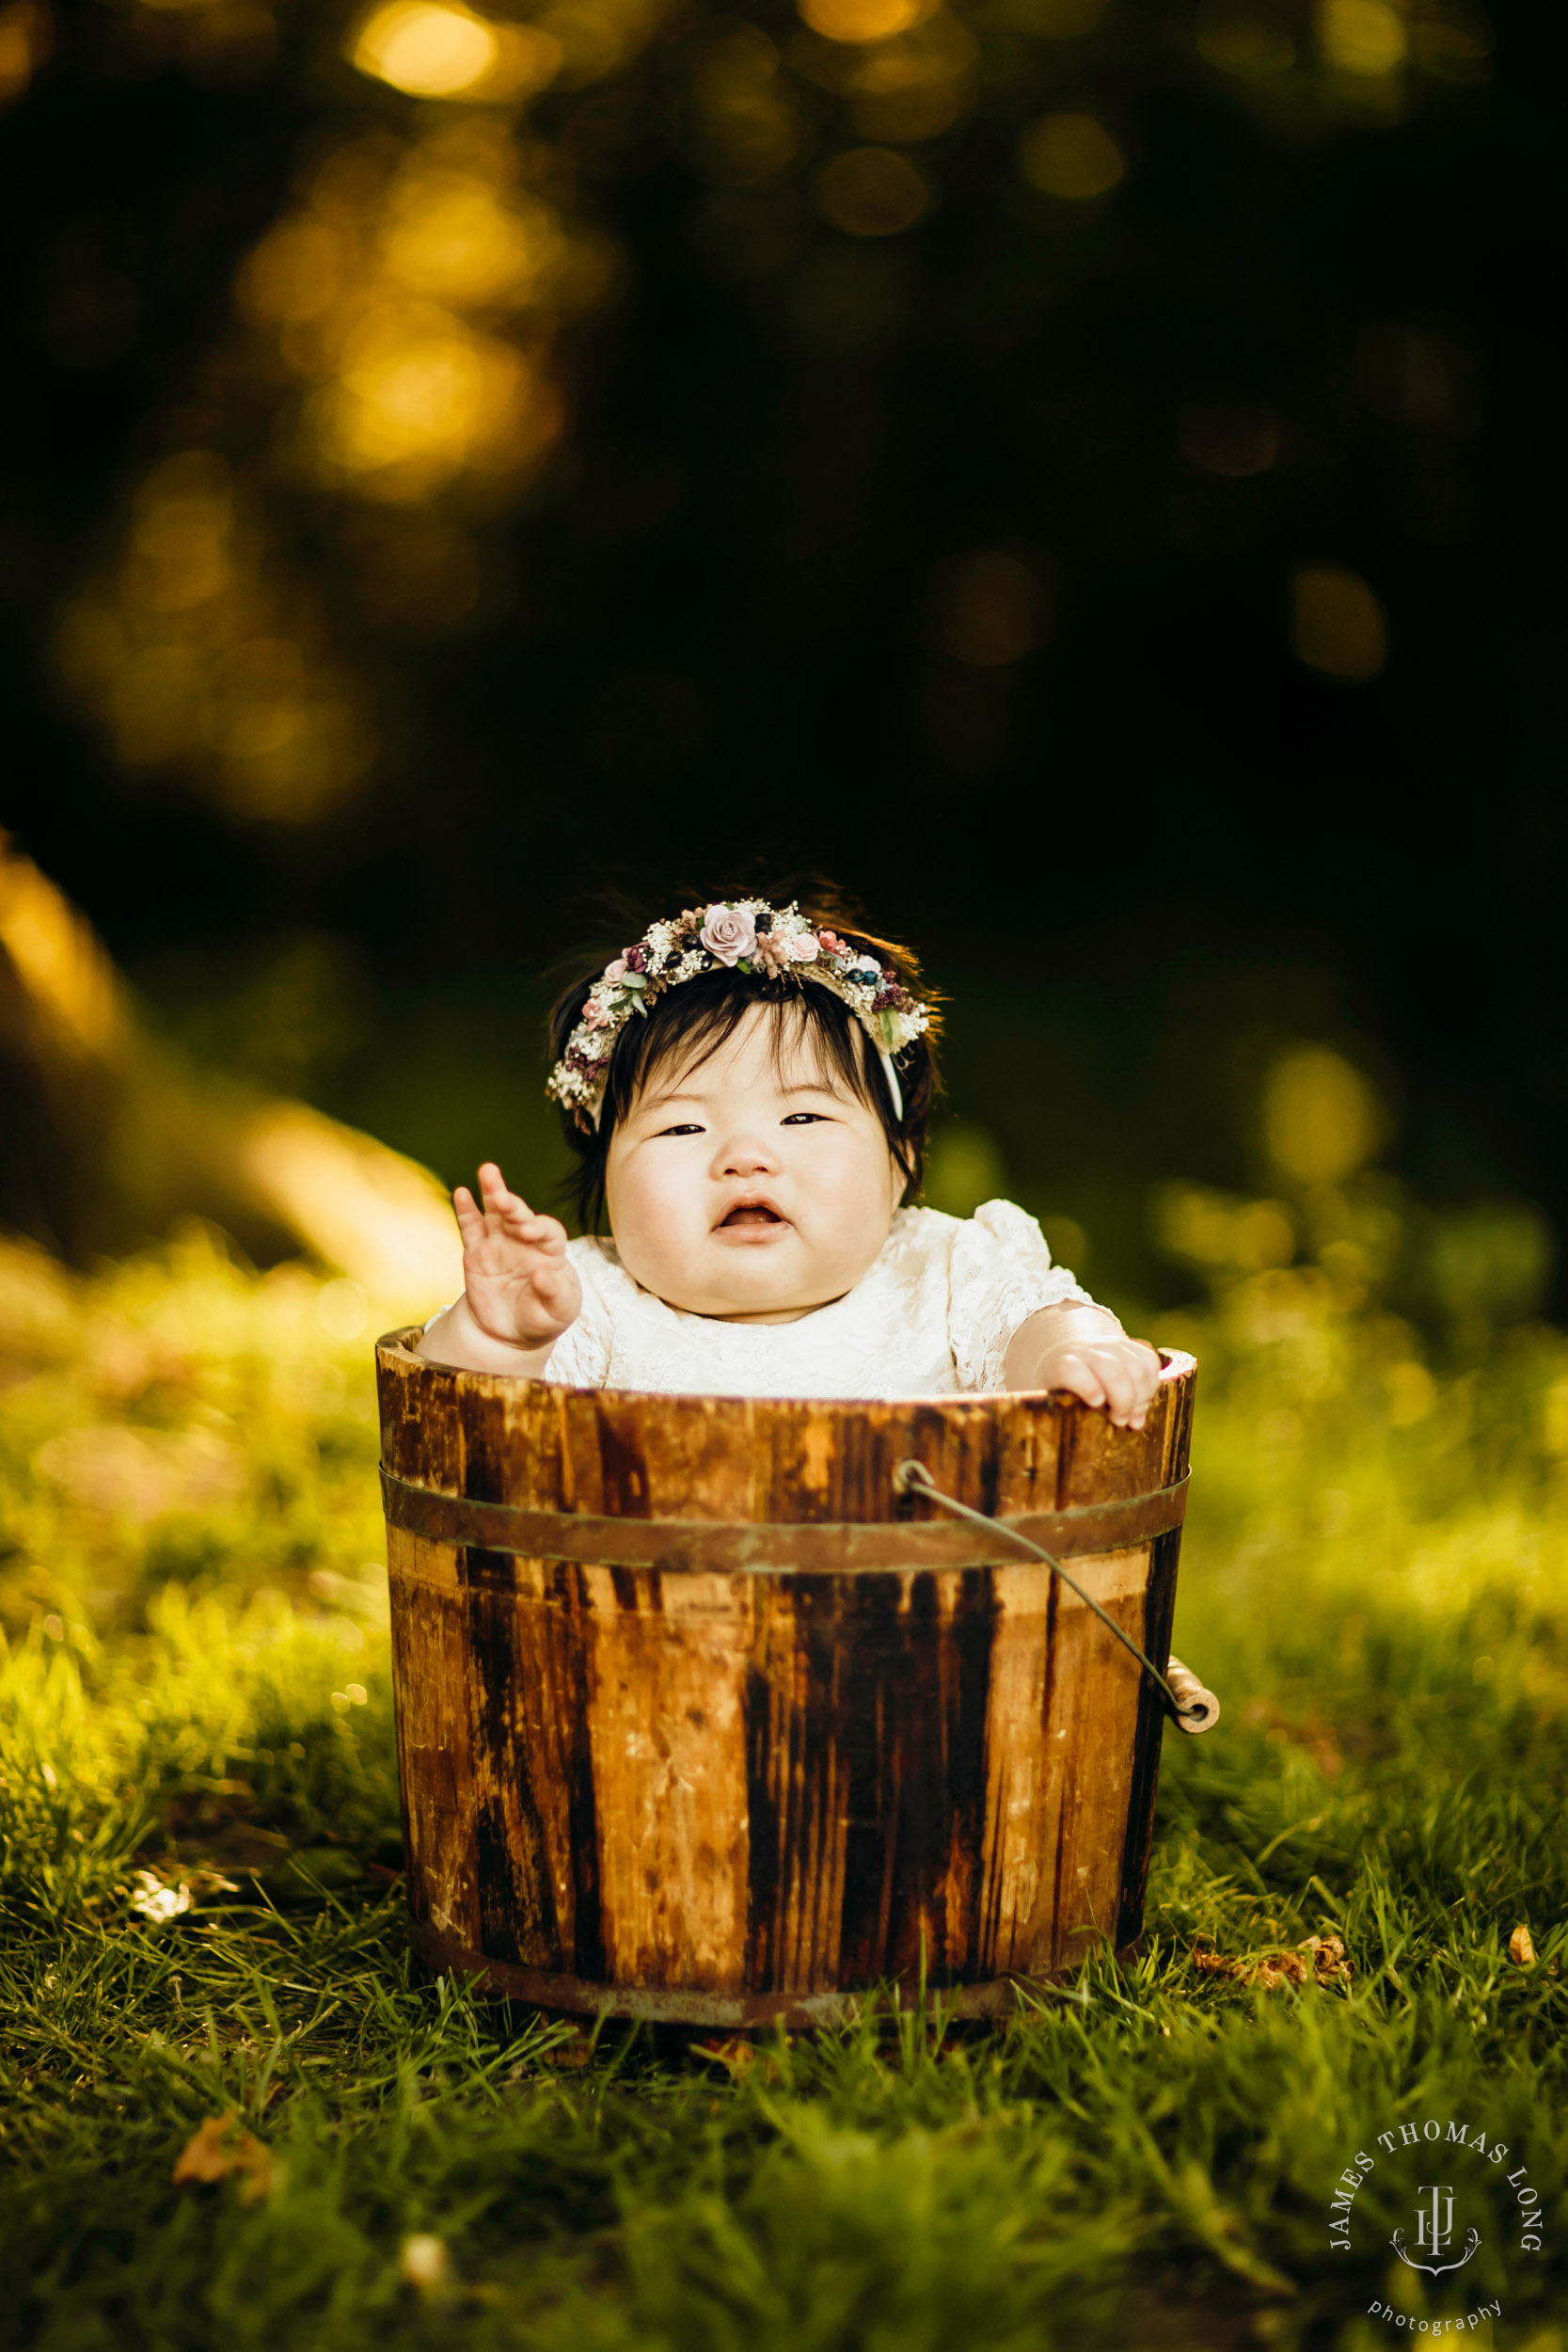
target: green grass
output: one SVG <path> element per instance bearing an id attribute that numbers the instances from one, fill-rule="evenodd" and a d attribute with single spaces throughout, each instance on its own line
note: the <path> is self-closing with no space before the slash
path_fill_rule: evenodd
<path id="1" fill-rule="evenodd" d="M 425 1978 L 404 1947 L 371 1387 L 352 1295 L 293 1269 L 258 1279 L 202 1235 L 82 1283 L 20 1252 L 0 1260 L 0 2342 L 44 2346 L 517 2346 L 520 2352 L 1031 2352 L 1047 2344 L 1374 2346 L 1410 2334 L 1367 2316 L 1378 2301 L 1411 2320 L 1502 2304 L 1468 2339 L 1559 2352 L 1568 2288 L 1563 1980 L 1568 1909 L 1568 1347 L 1545 1330 L 1472 1331 L 1435 1364 L 1329 1239 L 1307 1266 L 1219 1276 L 1212 1308 L 1161 1333 L 1196 1347 L 1204 1367 L 1176 1645 L 1224 1695 L 1221 1727 L 1199 1742 L 1167 1736 L 1144 1958 L 1126 1977 L 1100 1961 L 993 2032 L 885 2010 L 838 2032 L 710 2049 L 679 2035 L 584 2034 Z M 1507 2164 L 1453 2177 L 1483 2240 L 1456 2300 L 1393 2258 L 1426 2158 L 1385 2153 L 1374 2135 L 1452 2116 L 1508 2143 Z M 1196 1966 L 1195 1945 L 1244 1961 L 1318 1934 L 1344 1938 L 1351 1980 L 1270 1991 Z M 272 2180 L 175 2187 L 174 2162 L 205 2118 L 234 2113 L 268 2150 Z M 1355 2150 L 1374 2152 L 1349 2257 L 1329 2252 L 1328 2198 Z M 1525 2163 L 1547 2217 L 1541 2253 L 1522 2254 L 1507 2175 Z M 135 1905 L 185 1885 L 193 1906 L 162 1921 Z M 1521 1923 L 1533 1934 L 1533 1966 L 1507 1957 Z"/>

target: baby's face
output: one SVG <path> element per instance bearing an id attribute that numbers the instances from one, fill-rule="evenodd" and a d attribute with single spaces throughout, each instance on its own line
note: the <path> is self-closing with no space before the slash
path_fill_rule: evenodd
<path id="1" fill-rule="evenodd" d="M 670 1061 L 657 1071 L 610 1140 L 606 1201 L 621 1261 L 638 1282 L 675 1308 L 726 1319 L 787 1322 L 845 1294 L 868 1271 L 884 1244 L 905 1182 L 877 1115 L 817 1061 L 803 1025 L 786 1039 L 775 1061 L 771 1023 L 759 1006 L 712 1057 L 692 1069 Z"/>

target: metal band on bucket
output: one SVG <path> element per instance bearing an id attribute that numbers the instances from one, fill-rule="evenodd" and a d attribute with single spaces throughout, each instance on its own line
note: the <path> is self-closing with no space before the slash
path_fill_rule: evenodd
<path id="1" fill-rule="evenodd" d="M 536 1509 L 448 1494 L 403 1481 L 382 1466 L 381 1479 L 387 1522 L 433 1543 L 473 1547 L 527 1558 L 710 1574 L 847 1574 L 954 1569 L 1017 1564 L 1020 1550 L 1009 1535 L 1065 1557 L 1083 1557 L 1138 1548 L 1178 1529 L 1184 1519 L 1188 1477 L 1148 1493 L 1058 1511 L 1022 1514 L 996 1519 L 992 1539 L 977 1525 L 920 1521 L 787 1523 L 610 1517 Z"/>

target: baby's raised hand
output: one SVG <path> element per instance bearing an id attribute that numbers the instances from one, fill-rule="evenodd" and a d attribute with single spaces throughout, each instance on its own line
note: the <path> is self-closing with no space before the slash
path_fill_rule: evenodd
<path id="1" fill-rule="evenodd" d="M 466 1298 L 473 1321 L 487 1339 L 531 1351 L 546 1350 L 576 1319 L 581 1308 L 581 1283 L 566 1254 L 566 1232 L 558 1219 L 534 1213 L 520 1197 L 508 1190 L 499 1166 L 488 1162 L 479 1169 L 480 1201 L 463 1185 L 454 1190 L 453 1200 L 463 1243 Z"/>

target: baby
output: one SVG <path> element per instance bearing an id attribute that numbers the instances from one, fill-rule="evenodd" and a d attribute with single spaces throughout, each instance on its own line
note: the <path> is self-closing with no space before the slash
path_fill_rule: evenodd
<path id="1" fill-rule="evenodd" d="M 589 1387 L 868 1399 L 1022 1388 L 1068 1390 L 1124 1426 L 1142 1427 L 1160 1360 L 1053 1262 L 1037 1222 L 1013 1204 L 993 1200 L 964 1220 L 916 1205 L 934 1084 L 933 1013 L 906 950 L 757 898 L 659 920 L 600 972 L 570 988 L 555 1009 L 550 1093 L 567 1114 L 580 1164 L 576 1189 L 588 1238 L 568 1241 L 563 1226 L 510 1191 L 494 1163 L 453 1197 L 464 1245 L 465 1295 L 426 1327 L 420 1352 L 445 1364 Z M 613 1240 L 595 1237 L 606 1212 Z"/>

